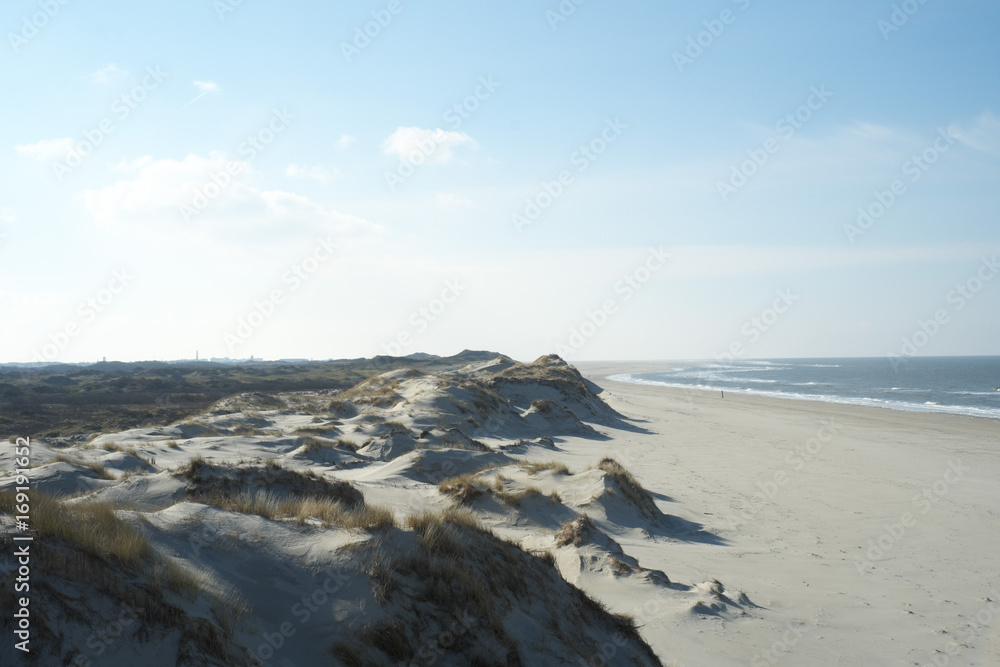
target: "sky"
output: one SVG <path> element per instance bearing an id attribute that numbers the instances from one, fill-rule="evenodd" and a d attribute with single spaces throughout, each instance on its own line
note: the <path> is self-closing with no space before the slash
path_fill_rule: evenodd
<path id="1" fill-rule="evenodd" d="M 346 358 L 489 349 L 526 361 L 554 351 L 570 361 L 1000 354 L 1000 231 L 1000 40 L 1000 5 L 990 0 L 846 0 L 836 3 L 741 0 L 683 3 L 592 0 L 478 2 L 387 0 L 344 3 L 193 0 L 153 3 L 9 0 L 0 11 L 0 318 L 0 362 L 245 358 Z"/>

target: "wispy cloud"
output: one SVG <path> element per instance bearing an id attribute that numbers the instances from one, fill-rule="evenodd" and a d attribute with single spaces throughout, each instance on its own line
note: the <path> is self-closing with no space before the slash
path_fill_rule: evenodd
<path id="1" fill-rule="evenodd" d="M 97 70 L 87 76 L 93 82 L 99 84 L 106 84 L 115 79 L 122 78 L 128 74 L 128 70 L 120 68 L 114 63 L 110 63 L 104 67 Z"/>
<path id="2" fill-rule="evenodd" d="M 181 111 L 206 95 L 211 94 L 215 94 L 220 92 L 220 88 L 218 84 L 214 82 L 193 81 L 193 85 L 199 90 L 199 94 L 177 110 Z"/>
<path id="3" fill-rule="evenodd" d="M 443 164 L 451 161 L 454 156 L 453 147 L 466 146 L 472 149 L 478 148 L 477 142 L 464 132 L 425 129 L 417 127 L 400 127 L 384 140 L 382 147 L 384 154 L 393 155 L 405 160 L 418 153 L 425 157 L 425 162 Z"/>
<path id="4" fill-rule="evenodd" d="M 63 159 L 74 149 L 74 141 L 71 137 L 62 138 L 47 140 L 41 140 L 33 144 L 23 144 L 15 146 L 15 151 L 20 155 L 30 157 L 41 162 L 49 162 Z"/>
<path id="5" fill-rule="evenodd" d="M 220 92 L 220 86 L 216 82 L 208 81 L 200 81 L 196 80 L 192 83 L 199 91 L 203 95 L 211 93 L 216 93 Z"/>
<path id="6" fill-rule="evenodd" d="M 116 165 L 114 169 L 123 175 L 122 179 L 103 189 L 86 191 L 83 196 L 86 207 L 99 226 L 109 230 L 132 229 L 144 227 L 170 233 L 186 226 L 180 213 L 180 206 L 191 206 L 196 193 L 206 191 L 206 185 L 213 182 L 213 174 L 235 173 L 230 184 L 223 188 L 215 188 L 211 202 L 197 218 L 197 225 L 186 225 L 208 232 L 213 230 L 232 238 L 249 238 L 261 230 L 272 229 L 347 233 L 366 230 L 377 230 L 376 226 L 360 218 L 331 210 L 301 195 L 279 190 L 263 190 L 252 185 L 257 175 L 247 161 L 235 161 L 224 153 L 214 152 L 206 156 L 191 154 L 180 160 L 145 157 Z"/>
<path id="7" fill-rule="evenodd" d="M 337 140 L 336 144 L 337 148 L 341 150 L 345 150 L 358 140 L 356 137 L 350 135 L 344 134 Z"/>
<path id="8" fill-rule="evenodd" d="M 1000 156 L 1000 118 L 990 112 L 985 112 L 971 124 L 953 124 L 951 128 L 961 142 L 975 150 Z"/>

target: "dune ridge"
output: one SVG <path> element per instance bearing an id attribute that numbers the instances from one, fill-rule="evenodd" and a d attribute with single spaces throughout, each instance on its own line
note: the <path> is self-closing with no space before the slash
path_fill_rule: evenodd
<path id="1" fill-rule="evenodd" d="M 66 511 L 100 512 L 142 542 L 142 554 L 125 562 L 109 549 L 80 547 L 74 534 L 53 532 L 44 538 L 45 563 L 58 578 L 40 592 L 34 612 L 46 642 L 38 642 L 43 658 L 78 664 L 255 664 L 661 665 L 634 614 L 610 610 L 592 594 L 594 581 L 629 586 L 630 594 L 668 599 L 690 613 L 746 615 L 749 603 L 724 597 L 721 584 L 679 584 L 662 571 L 645 569 L 613 537 L 631 533 L 649 540 L 715 540 L 695 523 L 668 516 L 614 456 L 609 427 L 636 428 L 598 397 L 599 388 L 554 354 L 524 365 L 501 355 L 472 355 L 467 363 L 436 371 L 394 367 L 343 391 L 253 392 L 220 400 L 202 414 L 174 424 L 34 445 L 32 479 L 41 500 Z M 576 470 L 558 461 L 568 438 L 608 443 L 608 455 Z M 131 619 L 113 641 L 98 639 L 117 605 L 126 605 Z M 11 525 L 11 478 L 0 479 L 0 522 Z"/>

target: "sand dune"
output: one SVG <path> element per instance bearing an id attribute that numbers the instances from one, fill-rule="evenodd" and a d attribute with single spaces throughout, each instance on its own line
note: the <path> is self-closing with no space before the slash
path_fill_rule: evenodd
<path id="1" fill-rule="evenodd" d="M 66 530 L 55 512 L 37 542 L 53 578 L 39 591 L 35 610 L 46 637 L 44 659 L 92 664 L 207 664 L 842 665 L 998 665 L 996 555 L 999 546 L 998 432 L 993 421 L 737 396 L 729 397 L 610 382 L 605 377 L 626 367 L 584 366 L 589 379 L 554 356 L 523 365 L 500 355 L 479 355 L 464 367 L 433 373 L 398 369 L 370 378 L 349 391 L 238 395 L 181 424 L 99 435 L 86 442 L 37 443 L 32 477 L 39 491 L 69 498 L 52 506 L 70 517 L 100 517 L 100 540 Z"/>
<path id="2" fill-rule="evenodd" d="M 562 437 L 601 439 L 599 418 L 622 419 L 599 400 L 576 370 L 549 356 L 527 366 L 497 356 L 438 374 L 402 369 L 377 375 L 342 393 L 246 394 L 221 401 L 200 416 L 175 425 L 102 434 L 70 447 L 36 449 L 38 490 L 67 499 L 52 506 L 83 513 L 104 512 L 106 525 L 96 541 L 54 525 L 39 527 L 41 548 L 53 563 L 80 549 L 86 555 L 38 605 L 39 624 L 60 640 L 45 643 L 45 659 L 124 664 L 149 658 L 148 664 L 395 664 L 581 664 L 606 647 L 607 664 L 660 664 L 629 616 L 610 612 L 567 580 L 554 542 L 547 549 L 525 546 L 540 535 L 551 537 L 587 507 L 608 524 L 606 505 L 635 524 L 663 519 L 646 494 L 637 502 L 597 464 L 574 475 L 554 464 L 534 465 L 528 461 L 536 450 L 558 455 Z M 143 610 L 117 640 L 87 649 L 115 595 L 161 611 L 149 615 Z M 465 477 L 481 492 L 475 502 L 458 499 L 447 489 Z M 635 573 L 646 573 L 620 547 L 613 553 Z M 58 591 L 90 591 L 71 604 Z M 54 611 L 73 606 L 73 623 Z M 599 576 L 606 566 L 587 562 Z M 648 582 L 667 582 L 659 572 Z"/>

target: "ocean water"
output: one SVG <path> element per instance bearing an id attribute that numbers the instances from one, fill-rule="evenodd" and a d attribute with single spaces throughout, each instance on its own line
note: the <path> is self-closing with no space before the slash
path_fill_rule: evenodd
<path id="1" fill-rule="evenodd" d="M 665 372 L 643 372 L 618 375 L 610 379 L 639 383 L 751 394 L 792 399 L 814 400 L 881 407 L 899 410 L 952 413 L 1000 419 L 1000 356 L 985 357 L 913 357 L 891 361 L 885 357 L 867 358 L 740 360 L 716 362 L 678 362 L 675 369 Z"/>

